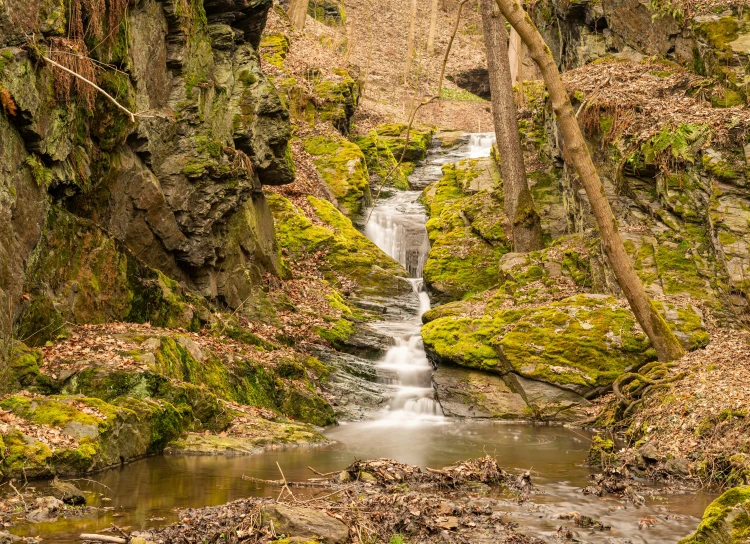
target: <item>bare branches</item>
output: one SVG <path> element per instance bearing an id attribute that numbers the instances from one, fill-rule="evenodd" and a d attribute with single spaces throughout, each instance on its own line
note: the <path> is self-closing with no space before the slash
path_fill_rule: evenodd
<path id="1" fill-rule="evenodd" d="M 442 93 L 442 87 L 449 55 L 458 30 L 462 11 L 464 5 L 469 0 L 461 0 L 458 7 L 453 29 L 447 46 L 442 65 L 440 76 L 438 82 L 437 99 L 440 100 Z"/>

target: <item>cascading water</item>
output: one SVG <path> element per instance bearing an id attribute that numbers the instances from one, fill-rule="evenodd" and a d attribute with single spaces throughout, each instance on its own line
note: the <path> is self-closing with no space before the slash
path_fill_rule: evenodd
<path id="1" fill-rule="evenodd" d="M 393 336 L 394 344 L 387 352 L 378 365 L 381 369 L 390 371 L 397 378 L 388 380 L 397 388 L 383 414 L 384 419 L 400 421 L 429 418 L 442 418 L 442 412 L 435 398 L 432 382 L 432 369 L 423 347 L 420 331 L 422 314 L 430 308 L 430 299 L 423 287 L 422 272 L 430 247 L 425 226 L 426 217 L 423 207 L 417 202 L 419 191 L 403 191 L 379 202 L 373 211 L 365 227 L 365 234 L 385 252 L 405 267 L 410 276 L 409 280 L 415 293 L 419 299 L 418 313 L 408 320 L 383 322 L 379 327 Z"/>
<path id="2" fill-rule="evenodd" d="M 397 388 L 391 399 L 382 419 L 403 421 L 442 418 L 442 411 L 435 397 L 432 381 L 432 368 L 426 356 L 421 339 L 421 315 L 430 309 L 430 301 L 422 280 L 422 273 L 430 248 L 425 223 L 427 218 L 424 209 L 418 201 L 421 191 L 398 191 L 394 195 L 377 202 L 364 228 L 364 233 L 386 253 L 405 267 L 409 274 L 413 289 L 419 300 L 418 312 L 410 319 L 403 321 L 386 321 L 376 326 L 393 337 L 394 343 L 377 366 L 393 377 L 383 380 Z M 419 188 L 440 180 L 442 165 L 462 159 L 488 157 L 495 140 L 495 133 L 475 133 L 469 135 L 465 144 L 446 154 L 438 147 L 432 148 L 425 163 L 418 167 L 409 179 L 413 187 Z"/>
<path id="3" fill-rule="evenodd" d="M 495 135 L 492 131 L 487 133 L 474 133 L 469 135 L 468 148 L 466 158 L 480 158 L 489 156 L 492 147 L 496 140 Z"/>

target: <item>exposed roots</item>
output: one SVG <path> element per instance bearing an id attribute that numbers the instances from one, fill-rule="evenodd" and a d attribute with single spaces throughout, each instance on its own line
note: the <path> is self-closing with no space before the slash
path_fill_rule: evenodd
<path id="1" fill-rule="evenodd" d="M 685 373 L 681 372 L 670 376 L 670 368 L 674 367 L 673 363 L 652 362 L 645 365 L 637 372 L 629 372 L 618 377 L 613 384 L 613 391 L 623 408 L 622 419 L 628 417 L 634 409 L 642 403 L 646 395 L 650 392 L 668 385 L 685 377 Z"/>

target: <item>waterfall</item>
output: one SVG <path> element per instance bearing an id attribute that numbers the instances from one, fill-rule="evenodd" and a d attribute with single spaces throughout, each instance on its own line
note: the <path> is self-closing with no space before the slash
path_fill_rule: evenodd
<path id="1" fill-rule="evenodd" d="M 418 313 L 406 321 L 382 323 L 377 327 L 393 335 L 393 345 L 378 363 L 378 367 L 397 378 L 385 379 L 397 389 L 382 414 L 382 419 L 396 422 L 417 421 L 427 418 L 442 418 L 442 412 L 435 398 L 432 382 L 432 367 L 427 358 L 421 339 L 421 315 L 430 309 L 430 300 L 421 277 L 430 247 L 425 226 L 426 215 L 418 199 L 421 194 L 417 191 L 401 191 L 378 203 L 365 227 L 365 234 L 388 255 L 404 266 L 407 271 L 412 288 L 419 301 Z"/>
<path id="2" fill-rule="evenodd" d="M 496 140 L 494 132 L 488 132 L 486 133 L 475 133 L 470 135 L 468 145 L 467 158 L 480 158 L 489 156 L 491 148 L 495 144 Z"/>

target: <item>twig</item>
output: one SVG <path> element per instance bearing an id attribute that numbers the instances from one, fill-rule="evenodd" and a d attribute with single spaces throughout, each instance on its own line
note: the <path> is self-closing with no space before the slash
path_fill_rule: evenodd
<path id="1" fill-rule="evenodd" d="M 61 481 L 83 481 L 99 485 L 109 490 L 109 492 L 113 490 L 108 486 L 102 483 L 95 480 L 84 478 L 70 478 L 72 479 L 60 480 Z"/>
<path id="2" fill-rule="evenodd" d="M 129 535 L 122 529 L 113 523 L 112 524 L 112 530 L 116 531 L 123 536 L 126 540 L 129 539 Z"/>
<path id="3" fill-rule="evenodd" d="M 325 487 L 329 485 L 328 479 L 323 481 L 294 482 L 286 482 L 287 487 Z M 242 475 L 243 480 L 271 485 L 279 487 L 283 487 L 285 484 L 285 480 L 268 480 Z"/>
<path id="4" fill-rule="evenodd" d="M 284 484 L 284 485 L 279 495 L 276 500 L 276 502 L 279 502 L 285 490 L 288 492 L 294 502 L 298 502 L 288 485 L 284 474 L 278 462 L 276 462 L 278 468 L 281 474 Z"/>
<path id="5" fill-rule="evenodd" d="M 310 466 L 306 467 L 314 473 L 320 476 L 325 477 L 326 477 L 334 475 L 341 473 L 339 471 L 335 471 L 326 473 L 322 473 L 318 471 Z"/>
<path id="6" fill-rule="evenodd" d="M 316 501 L 324 499 L 330 497 L 339 493 L 345 492 L 354 487 L 355 487 L 356 483 L 345 488 L 337 490 L 331 493 L 318 497 L 299 502 L 299 504 L 305 504 Z"/>
<path id="7" fill-rule="evenodd" d="M 27 507 L 27 505 L 23 496 L 13 484 L 12 481 L 8 481 L 10 485 L 21 500 L 24 506 L 24 511 L 26 511 Z"/>
<path id="8" fill-rule="evenodd" d="M 122 105 L 113 97 L 99 86 L 74 71 L 69 69 L 64 66 L 45 56 L 42 56 L 42 59 L 54 66 L 62 70 L 87 83 L 103 94 L 106 97 L 121 110 L 128 114 L 132 122 L 135 123 L 135 114 Z"/>

